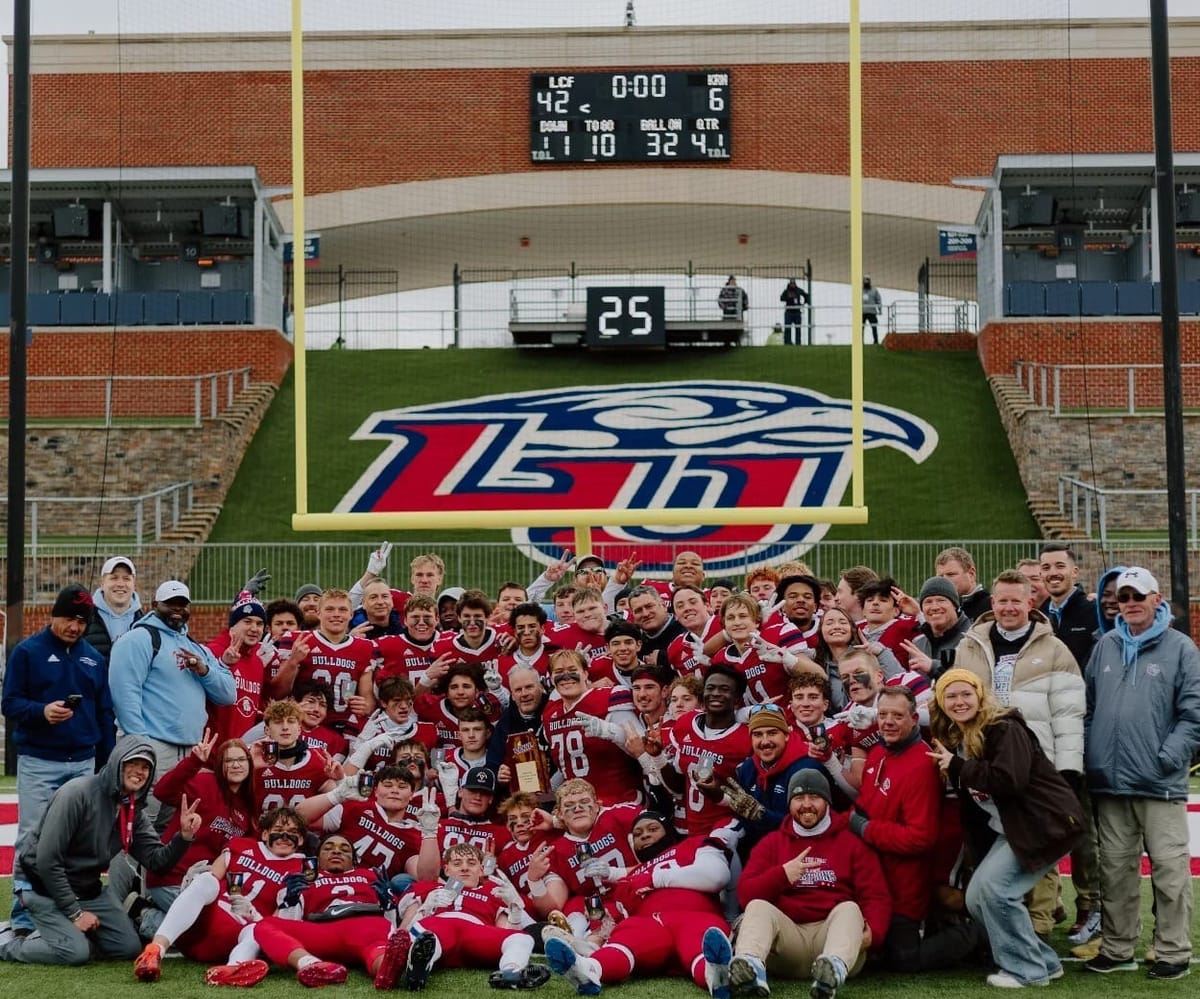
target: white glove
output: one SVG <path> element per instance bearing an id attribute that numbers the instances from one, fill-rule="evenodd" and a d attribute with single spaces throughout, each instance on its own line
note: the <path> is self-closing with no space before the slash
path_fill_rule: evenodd
<path id="1" fill-rule="evenodd" d="M 368 740 L 361 742 L 354 750 L 347 761 L 360 769 L 364 768 L 369 760 L 377 751 L 384 750 L 390 751 L 394 744 L 393 736 L 384 732 Z"/>
<path id="2" fill-rule="evenodd" d="M 875 707 L 856 704 L 849 708 L 846 714 L 847 723 L 852 728 L 858 731 L 865 731 L 875 724 L 877 712 Z"/>
<path id="3" fill-rule="evenodd" d="M 249 920 L 254 911 L 254 907 L 250 899 L 243 895 L 237 895 L 230 897 L 229 902 L 230 910 L 232 914 L 243 920 Z"/>
<path id="4" fill-rule="evenodd" d="M 456 804 L 460 778 L 458 768 L 452 763 L 438 763 L 437 768 L 437 778 L 448 808 L 453 808 Z"/>
<path id="5" fill-rule="evenodd" d="M 431 911 L 444 908 L 453 907 L 458 895 L 443 887 L 439 887 L 430 892 L 427 896 L 421 908 L 426 911 Z"/>
<path id="6" fill-rule="evenodd" d="M 376 576 L 382 576 L 386 568 L 389 555 L 392 548 L 391 543 L 384 541 L 379 548 L 371 553 L 368 560 L 367 572 Z"/>
<path id="7" fill-rule="evenodd" d="M 668 761 L 665 751 L 655 755 L 644 752 L 637 757 L 638 762 L 646 776 L 653 779 L 659 776 L 663 768 Z"/>
<path id="8" fill-rule="evenodd" d="M 211 873 L 212 865 L 210 861 L 197 861 L 189 867 L 182 878 L 180 886 L 181 890 L 186 888 L 191 884 L 194 879 L 202 874 Z"/>
<path id="9" fill-rule="evenodd" d="M 440 812 L 436 806 L 431 803 L 421 807 L 418 812 L 418 823 L 423 836 L 436 836 L 441 818 Z"/>
<path id="10" fill-rule="evenodd" d="M 523 903 L 521 897 L 514 887 L 510 882 L 501 880 L 496 882 L 493 888 L 493 894 L 502 900 L 510 907 L 514 906 L 523 910 Z"/>
<path id="11" fill-rule="evenodd" d="M 577 720 L 581 722 L 581 728 L 588 737 L 603 739 L 622 745 L 624 744 L 624 736 L 620 729 L 613 723 L 586 713 L 580 713 L 575 716 Z"/>
<path id="12" fill-rule="evenodd" d="M 794 668 L 798 662 L 797 656 L 791 652 L 766 640 L 760 635 L 756 633 L 751 638 L 750 643 L 756 652 L 760 660 L 764 662 L 780 663 L 787 669 Z"/>
<path id="13" fill-rule="evenodd" d="M 592 878 L 604 882 L 611 883 L 619 880 L 627 874 L 627 870 L 623 867 L 610 865 L 601 858 L 592 858 L 580 866 L 579 873 L 581 877 Z"/>
<path id="14" fill-rule="evenodd" d="M 363 801 L 368 800 L 358 792 L 358 775 L 344 777 L 338 781 L 333 790 L 329 793 L 335 804 L 339 804 L 348 800 Z"/>
<path id="15" fill-rule="evenodd" d="M 493 660 L 485 669 L 484 674 L 485 683 L 488 690 L 494 693 L 499 692 L 503 687 L 503 682 L 498 669 Z"/>
<path id="16" fill-rule="evenodd" d="M 711 665 L 711 660 L 704 652 L 704 643 L 699 637 L 689 633 L 686 640 L 691 651 L 692 657 L 696 665 L 705 666 Z"/>

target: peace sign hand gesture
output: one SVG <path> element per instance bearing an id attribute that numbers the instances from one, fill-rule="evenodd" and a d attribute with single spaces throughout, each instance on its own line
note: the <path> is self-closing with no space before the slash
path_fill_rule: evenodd
<path id="1" fill-rule="evenodd" d="M 199 800 L 189 801 L 186 795 L 182 795 L 179 813 L 180 825 L 180 835 L 187 842 L 193 841 L 202 821 L 198 811 Z"/>

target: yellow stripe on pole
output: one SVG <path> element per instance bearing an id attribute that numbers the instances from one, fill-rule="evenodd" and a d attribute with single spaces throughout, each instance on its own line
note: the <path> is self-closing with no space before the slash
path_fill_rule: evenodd
<path id="1" fill-rule="evenodd" d="M 292 528 L 298 531 L 476 530 L 533 527 L 557 527 L 576 524 L 615 526 L 673 526 L 715 522 L 725 525 L 747 525 L 817 523 L 851 525 L 868 523 L 868 511 L 863 506 L 786 508 L 766 507 L 726 509 L 707 511 L 695 509 L 539 509 L 535 510 L 375 512 L 294 514 Z"/>
<path id="2" fill-rule="evenodd" d="M 852 409 L 851 440 L 852 460 L 851 507 L 864 507 L 863 326 L 862 280 L 863 274 L 862 149 L 861 38 L 859 0 L 850 0 L 848 68 L 849 72 L 850 236 L 850 273 L 853 328 L 851 338 L 851 389 Z"/>
<path id="3" fill-rule="evenodd" d="M 308 509 L 307 462 L 307 409 L 305 347 L 306 276 L 305 271 L 304 112 L 302 0 L 292 0 L 291 47 L 291 118 L 292 134 L 293 242 L 292 251 L 294 346 L 294 421 L 296 516 L 306 516 Z"/>

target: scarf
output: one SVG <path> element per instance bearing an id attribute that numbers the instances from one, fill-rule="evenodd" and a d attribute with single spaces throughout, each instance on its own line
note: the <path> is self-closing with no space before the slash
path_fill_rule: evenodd
<path id="1" fill-rule="evenodd" d="M 1153 622 L 1147 630 L 1136 636 L 1129 631 L 1128 624 L 1122 616 L 1118 615 L 1114 629 L 1121 639 L 1124 671 L 1132 687 L 1136 685 L 1136 669 L 1130 669 L 1136 662 L 1142 647 L 1161 636 L 1170 627 L 1172 616 L 1169 604 L 1164 600 L 1158 605 Z"/>

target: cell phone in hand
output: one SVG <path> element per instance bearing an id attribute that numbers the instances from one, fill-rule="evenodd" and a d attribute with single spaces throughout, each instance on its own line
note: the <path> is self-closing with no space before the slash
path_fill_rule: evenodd
<path id="1" fill-rule="evenodd" d="M 71 710 L 75 710 L 81 705 L 83 698 L 81 694 L 75 693 L 67 696 L 64 700 L 64 706 Z"/>

